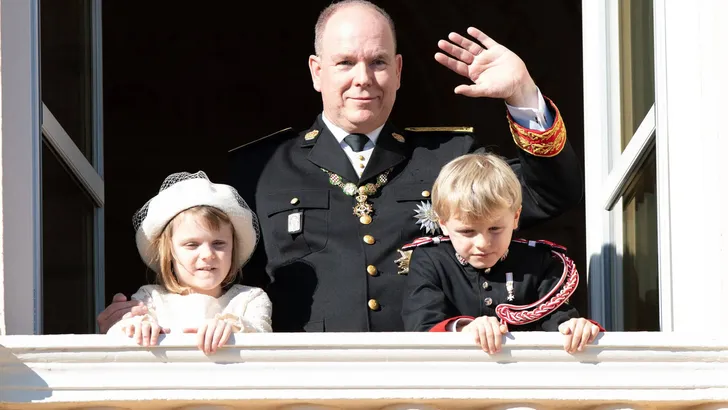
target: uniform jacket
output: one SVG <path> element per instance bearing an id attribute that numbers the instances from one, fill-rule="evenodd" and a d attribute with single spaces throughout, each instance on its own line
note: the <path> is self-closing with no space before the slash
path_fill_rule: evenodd
<path id="1" fill-rule="evenodd" d="M 384 127 L 362 176 L 358 178 L 345 153 L 319 116 L 312 127 L 299 133 L 289 129 L 231 151 L 231 182 L 256 212 L 260 221 L 261 241 L 253 257 L 243 271 L 243 283 L 265 288 L 273 303 L 273 331 L 402 331 L 404 327 L 401 319 L 402 295 L 406 278 L 395 261 L 400 258 L 399 247 L 424 233 L 414 218 L 416 205 L 429 200 L 429 192 L 442 166 L 455 157 L 478 149 L 472 133 L 455 131 L 421 132 L 398 129 L 388 122 Z M 523 152 L 510 163 L 524 186 L 522 227 L 561 213 L 581 201 L 582 181 L 578 159 L 567 142 L 560 153 L 552 157 L 539 157 Z M 387 183 L 368 199 L 374 209 L 371 224 L 362 224 L 352 211 L 356 200 L 329 182 L 329 176 L 322 167 L 357 185 L 375 181 L 377 176 L 391 168 Z M 289 233 L 289 222 L 300 211 L 301 232 Z M 373 242 L 369 244 L 364 241 L 366 235 Z"/>
<path id="2" fill-rule="evenodd" d="M 500 304 L 529 305 L 544 297 L 557 286 L 564 270 L 564 263 L 552 253 L 553 247 L 540 243 L 520 243 L 513 241 L 510 246 L 506 257 L 488 269 L 478 269 L 460 262 L 451 243 L 428 244 L 415 248 L 412 254 L 409 273 L 406 282 L 402 314 L 406 331 L 428 331 L 454 317 L 463 316 L 475 317 L 486 316 L 496 317 L 496 309 Z M 524 331 L 532 330 L 557 331 L 560 324 L 580 315 L 576 309 L 565 303 L 538 321 L 519 326 L 509 325 L 509 331 Z M 513 280 L 512 301 L 507 300 L 509 293 L 506 286 L 506 272 L 511 272 Z"/>

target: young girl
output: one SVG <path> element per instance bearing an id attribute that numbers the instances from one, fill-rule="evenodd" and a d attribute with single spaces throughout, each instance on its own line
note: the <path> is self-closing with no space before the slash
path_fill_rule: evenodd
<path id="1" fill-rule="evenodd" d="M 256 217 L 234 188 L 227 185 L 211 183 L 203 171 L 193 174 L 184 172 L 173 174 L 166 178 L 158 194 L 146 203 L 134 216 L 137 248 L 144 262 L 157 273 L 157 285 L 144 285 L 131 298 L 145 303 L 148 314 L 123 319 L 109 330 L 108 334 L 125 334 L 145 346 L 155 345 L 159 331 L 197 333 L 198 347 L 208 355 L 226 343 L 232 333 L 243 332 L 271 332 L 271 302 L 263 290 L 233 283 L 244 264 L 249 260 L 257 243 L 259 230 Z"/>

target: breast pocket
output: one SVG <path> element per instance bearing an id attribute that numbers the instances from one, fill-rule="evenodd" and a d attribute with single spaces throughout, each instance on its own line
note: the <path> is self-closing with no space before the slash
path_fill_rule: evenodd
<path id="1" fill-rule="evenodd" d="M 431 205 L 431 196 L 430 198 L 432 183 L 417 183 L 398 186 L 394 196 L 398 209 L 401 214 L 401 220 L 406 222 L 400 232 L 402 244 L 406 243 L 420 236 L 429 236 L 433 233 L 428 233 L 421 227 L 422 225 L 417 223 L 416 215 L 420 209 Z"/>
<path id="2" fill-rule="evenodd" d="M 305 191 L 289 191 L 272 193 L 262 198 L 261 208 L 267 217 L 263 226 L 264 234 L 268 234 L 265 245 L 269 245 L 269 240 L 278 249 L 281 262 L 301 258 L 313 252 L 319 251 L 325 247 L 328 238 L 329 200 L 329 190 L 307 190 Z"/>

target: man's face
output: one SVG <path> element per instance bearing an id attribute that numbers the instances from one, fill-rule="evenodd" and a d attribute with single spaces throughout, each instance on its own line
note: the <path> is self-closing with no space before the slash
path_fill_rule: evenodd
<path id="1" fill-rule="evenodd" d="M 508 209 L 503 209 L 493 214 L 491 218 L 467 222 L 460 219 L 458 215 L 454 215 L 445 221 L 439 221 L 444 234 L 449 236 L 452 244 L 458 254 L 474 267 L 480 269 L 489 268 L 496 264 L 505 253 L 510 245 L 513 231 L 517 227 L 521 209 L 515 212 Z"/>
<path id="2" fill-rule="evenodd" d="M 402 61 L 401 55 L 396 55 L 393 34 L 385 18 L 370 8 L 358 6 L 351 6 L 338 11 L 327 22 L 321 41 L 320 56 L 310 56 L 309 62 L 314 88 L 322 94 L 324 113 L 329 120 L 348 132 L 367 133 L 372 131 L 385 123 L 391 112 L 400 84 Z"/>

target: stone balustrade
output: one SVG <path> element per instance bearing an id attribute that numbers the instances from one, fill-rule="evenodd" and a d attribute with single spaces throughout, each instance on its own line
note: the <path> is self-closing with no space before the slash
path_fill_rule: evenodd
<path id="1" fill-rule="evenodd" d="M 155 348 L 139 348 L 130 339 L 101 335 L 0 336 L 0 409 L 156 409 L 215 410 L 244 408 L 302 410 L 347 408 L 395 410 L 474 409 L 502 410 L 531 409 L 672 409 L 687 408 L 705 410 L 728 409 L 728 335 L 705 336 L 694 334 L 660 333 L 605 333 L 584 352 L 572 355 L 563 351 L 561 334 L 535 332 L 509 334 L 502 352 L 491 357 L 472 344 L 467 334 L 390 333 L 370 334 L 242 334 L 215 355 L 206 356 L 194 347 L 194 335 L 169 335 Z"/>

